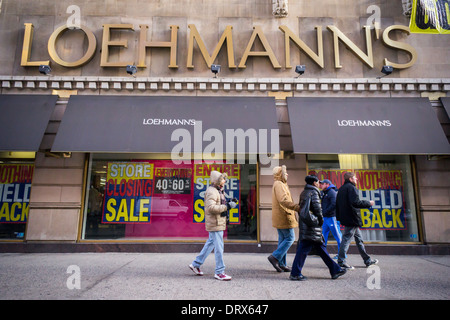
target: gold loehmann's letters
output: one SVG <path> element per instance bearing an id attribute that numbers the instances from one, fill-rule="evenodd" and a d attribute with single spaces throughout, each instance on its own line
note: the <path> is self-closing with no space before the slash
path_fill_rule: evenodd
<path id="1" fill-rule="evenodd" d="M 256 25 L 237 67 L 235 63 L 232 26 L 226 26 L 222 35 L 212 54 L 210 55 L 195 25 L 189 24 L 188 48 L 186 65 L 188 69 L 193 69 L 194 42 L 196 42 L 200 52 L 207 66 L 210 67 L 216 59 L 220 51 L 226 43 L 228 60 L 228 68 L 234 68 L 245 69 L 247 61 L 250 57 L 267 57 L 275 70 L 282 67 L 278 61 L 261 27 Z M 146 57 L 148 48 L 165 48 L 169 50 L 170 55 L 168 68 L 177 68 L 178 36 L 179 25 L 170 25 L 171 37 L 169 41 L 147 41 L 147 35 L 148 25 L 139 25 L 139 43 L 136 47 L 138 59 L 138 68 L 147 68 Z M 327 28 L 333 35 L 334 58 L 335 62 L 334 67 L 338 69 L 342 68 L 340 61 L 340 42 L 344 43 L 348 49 L 370 68 L 374 68 L 374 61 L 372 45 L 371 29 L 367 26 L 363 26 L 366 43 L 366 53 L 362 50 L 334 25 L 328 25 Z M 94 57 L 97 44 L 94 33 L 87 27 L 81 26 L 81 31 L 88 37 L 88 47 L 83 57 L 75 62 L 64 61 L 59 56 L 56 49 L 56 41 L 71 29 L 64 25 L 55 30 L 50 36 L 48 43 L 48 52 L 50 57 L 56 64 L 70 68 L 77 68 L 86 64 Z M 290 53 L 290 47 L 291 41 L 303 52 L 313 60 L 319 67 L 324 68 L 324 58 L 322 30 L 322 26 L 315 26 L 317 34 L 317 54 L 298 36 L 286 26 L 282 24 L 279 28 L 284 35 L 285 63 L 285 69 L 292 68 Z M 100 63 L 100 67 L 122 67 L 136 62 L 132 61 L 109 61 L 110 47 L 118 47 L 123 50 L 128 48 L 128 39 L 111 41 L 111 32 L 135 31 L 132 24 L 104 24 L 103 29 L 102 47 Z M 395 30 L 409 34 L 409 28 L 401 25 L 392 25 L 385 29 L 382 36 L 382 43 L 389 48 L 406 51 L 410 56 L 410 61 L 402 64 L 393 62 L 384 57 L 384 64 L 393 66 L 397 69 L 403 69 L 411 67 L 417 61 L 417 52 L 411 45 L 389 38 L 389 34 Z M 49 65 L 51 60 L 30 61 L 31 57 L 34 27 L 32 23 L 24 23 L 25 28 L 21 62 L 21 67 L 35 67 L 43 64 Z M 264 50 L 258 51 L 252 51 L 257 37 Z"/>

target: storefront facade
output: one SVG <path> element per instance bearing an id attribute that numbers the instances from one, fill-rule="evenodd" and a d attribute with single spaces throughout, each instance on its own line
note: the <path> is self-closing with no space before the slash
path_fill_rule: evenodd
<path id="1" fill-rule="evenodd" d="M 418 247 L 438 245 L 439 253 L 448 251 L 450 240 L 450 145 L 450 78 L 449 39 L 447 35 L 409 33 L 409 18 L 403 14 L 401 1 L 319 1 L 287 1 L 287 15 L 274 12 L 277 1 L 202 1 L 150 1 L 101 3 L 81 1 L 2 1 L 0 7 L 0 61 L 4 62 L 0 75 L 1 140 L 0 145 L 0 243 L 2 250 L 27 250 L 33 246 L 55 244 L 81 250 L 90 244 L 105 251 L 112 244 L 128 246 L 123 250 L 158 250 L 170 243 L 172 250 L 189 250 L 205 240 L 203 199 L 211 170 L 226 172 L 229 178 L 225 190 L 228 198 L 237 198 L 240 206 L 230 211 L 226 241 L 236 249 L 254 252 L 273 249 L 278 236 L 271 224 L 272 167 L 286 164 L 293 198 L 297 201 L 307 174 L 316 174 L 321 179 L 329 179 L 339 188 L 345 171 L 354 171 L 359 179 L 360 197 L 376 201 L 374 208 L 362 211 L 363 233 L 368 244 Z M 395 67 L 391 75 L 380 78 L 383 65 Z M 38 73 L 41 65 L 51 66 L 50 74 Z M 295 73 L 296 65 L 305 65 L 305 72 Z M 212 64 L 220 65 L 219 73 L 212 73 Z"/>

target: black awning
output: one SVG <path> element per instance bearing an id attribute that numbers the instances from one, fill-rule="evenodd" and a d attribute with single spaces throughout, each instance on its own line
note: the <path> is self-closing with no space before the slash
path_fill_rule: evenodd
<path id="1" fill-rule="evenodd" d="M 273 98 L 236 97 L 207 97 L 153 96 L 72 96 L 69 101 L 53 145 L 52 151 L 106 152 L 136 152 L 169 153 L 182 139 L 178 135 L 188 132 L 193 152 L 201 151 L 216 139 L 222 139 L 223 152 L 228 151 L 226 147 L 228 130 L 242 129 L 245 133 L 248 129 L 264 130 L 278 129 L 276 115 L 275 102 Z M 235 140 L 235 152 L 238 145 Z M 176 138 L 172 141 L 172 133 Z"/>
<path id="2" fill-rule="evenodd" d="M 379 154 L 450 154 L 450 146 L 433 109 L 427 98 L 288 98 L 287 102 L 292 133 L 294 153 L 325 153 L 338 154 L 342 153 Z"/>
<path id="3" fill-rule="evenodd" d="M 0 95 L 0 151 L 38 151 L 40 145 L 51 115 L 55 107 L 57 96 L 47 95 Z"/>
<path id="4" fill-rule="evenodd" d="M 449 118 L 450 116 L 450 97 L 441 97 L 440 99 L 445 110 Z"/>

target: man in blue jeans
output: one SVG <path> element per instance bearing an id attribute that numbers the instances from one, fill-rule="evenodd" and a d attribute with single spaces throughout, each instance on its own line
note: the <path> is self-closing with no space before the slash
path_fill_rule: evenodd
<path id="1" fill-rule="evenodd" d="M 336 218 L 336 194 L 337 196 L 336 187 L 329 179 L 325 179 L 320 182 L 320 188 L 323 192 L 322 203 L 322 211 L 324 222 L 322 228 L 324 239 L 324 245 L 327 245 L 328 236 L 330 231 L 332 232 L 333 236 L 337 242 L 338 248 L 338 252 L 340 247 L 342 235 L 340 231 L 340 226 Z"/>

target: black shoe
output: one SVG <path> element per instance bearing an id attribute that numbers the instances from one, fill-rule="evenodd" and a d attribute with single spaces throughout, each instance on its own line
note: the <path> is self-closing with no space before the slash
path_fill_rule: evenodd
<path id="1" fill-rule="evenodd" d="M 370 267 L 369 266 L 378 264 L 378 260 L 376 259 L 371 259 L 366 262 L 365 263 L 366 267 Z"/>
<path id="2" fill-rule="evenodd" d="M 282 272 L 284 271 L 280 268 L 279 263 L 277 259 L 271 255 L 268 258 L 269 261 L 276 270 L 278 272 Z"/>
<path id="3" fill-rule="evenodd" d="M 332 274 L 332 279 L 334 280 L 345 274 L 347 271 L 348 270 L 344 268 L 342 269 L 341 270 L 341 271 L 333 275 Z"/>
<path id="4" fill-rule="evenodd" d="M 289 267 L 285 266 L 280 266 L 280 267 L 283 271 L 284 272 L 291 272 L 291 269 Z"/>
<path id="5" fill-rule="evenodd" d="M 289 279 L 295 281 L 303 281 L 307 280 L 307 277 L 306 277 L 301 274 L 298 276 L 294 276 L 290 275 Z"/>

